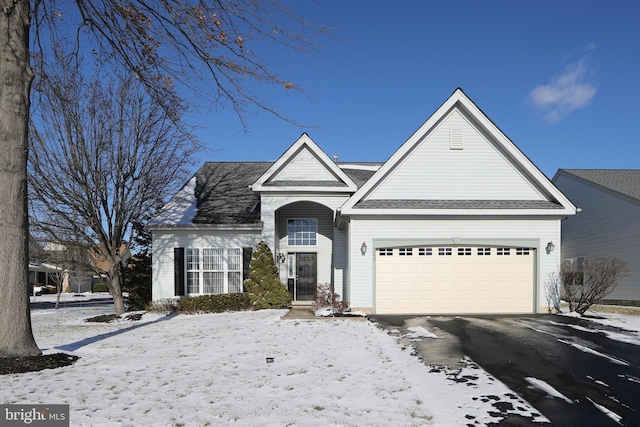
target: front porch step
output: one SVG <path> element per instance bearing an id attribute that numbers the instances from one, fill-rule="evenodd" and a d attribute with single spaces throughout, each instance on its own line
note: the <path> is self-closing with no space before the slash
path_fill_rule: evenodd
<path id="1" fill-rule="evenodd" d="M 291 304 L 292 307 L 310 307 L 313 305 L 313 301 L 292 301 Z"/>

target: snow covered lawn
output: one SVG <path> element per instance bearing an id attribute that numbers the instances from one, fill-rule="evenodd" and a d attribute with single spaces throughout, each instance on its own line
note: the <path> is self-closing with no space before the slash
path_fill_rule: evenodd
<path id="1" fill-rule="evenodd" d="M 515 408 L 507 412 L 529 415 L 537 412 L 503 385 L 473 365 L 454 371 L 433 372 L 407 349 L 402 349 L 396 339 L 367 321 L 353 319 L 283 320 L 284 310 L 215 314 L 166 316 L 146 313 L 139 322 L 87 323 L 84 319 L 113 311 L 109 308 L 75 308 L 32 310 L 33 328 L 37 343 L 45 353 L 64 352 L 80 356 L 80 360 L 70 367 L 1 377 L 0 400 L 4 403 L 44 404 L 69 403 L 71 426 L 210 426 L 228 424 L 247 426 L 420 426 L 424 425 L 453 426 L 476 422 L 481 425 L 502 419 L 493 403 L 510 400 Z"/>

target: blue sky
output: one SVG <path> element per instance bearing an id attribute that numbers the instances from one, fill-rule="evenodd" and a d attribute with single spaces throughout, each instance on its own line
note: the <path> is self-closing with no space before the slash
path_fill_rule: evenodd
<path id="1" fill-rule="evenodd" d="M 268 100 L 277 110 L 308 126 L 304 128 L 285 123 L 269 113 L 258 111 L 246 117 L 250 132 L 246 133 L 232 111 L 212 111 L 198 123 L 206 128 L 197 133 L 210 150 L 199 157 L 201 161 L 259 161 L 276 159 L 305 131 L 327 155 L 339 154 L 340 161 L 385 161 L 456 89 L 460 87 L 549 178 L 560 168 L 640 168 L 639 139 L 636 128 L 640 115 L 640 3 L 633 1 L 533 1 L 435 1 L 319 0 L 315 2 L 300 0 L 295 11 L 319 24 L 335 28 L 336 39 L 320 38 L 321 52 L 317 55 L 272 50 L 261 52 L 273 69 L 285 78 L 306 89 L 308 98 L 288 89 L 252 86 L 254 93 Z"/>

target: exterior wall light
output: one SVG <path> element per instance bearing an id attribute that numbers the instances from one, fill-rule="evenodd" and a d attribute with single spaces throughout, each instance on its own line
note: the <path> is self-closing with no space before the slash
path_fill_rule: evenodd
<path id="1" fill-rule="evenodd" d="M 551 241 L 549 242 L 548 242 L 546 246 L 546 250 L 547 254 L 549 254 L 554 251 L 555 247 L 554 243 Z"/>
<path id="2" fill-rule="evenodd" d="M 277 257 L 277 261 L 280 263 L 285 263 L 286 259 L 285 255 L 283 253 L 279 253 Z"/>
<path id="3" fill-rule="evenodd" d="M 360 249 L 363 256 L 366 255 L 367 247 L 366 242 L 363 242 Z"/>

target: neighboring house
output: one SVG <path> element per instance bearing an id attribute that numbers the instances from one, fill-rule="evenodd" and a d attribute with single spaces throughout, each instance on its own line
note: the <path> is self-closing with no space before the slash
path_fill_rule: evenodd
<path id="1" fill-rule="evenodd" d="M 62 292 L 92 292 L 94 284 L 104 282 L 103 278 L 110 265 L 95 249 L 83 247 L 72 252 L 67 251 L 67 247 L 61 244 L 54 243 L 38 244 L 34 239 L 30 244 L 32 258 L 29 263 L 29 282 L 36 288 L 49 285 L 55 286 L 56 282 L 62 278 Z M 125 242 L 119 250 L 124 254 L 122 264 L 126 265 L 132 254 L 128 246 Z M 69 244 L 73 248 L 77 248 L 77 245 Z"/>
<path id="2" fill-rule="evenodd" d="M 628 275 L 621 280 L 613 292 L 606 297 L 606 302 L 614 304 L 627 304 L 640 305 L 640 170 L 566 169 L 560 169 L 552 180 L 580 210 L 579 214 L 563 222 L 562 233 L 563 242 L 562 251 L 562 260 L 585 258 L 617 258 L 626 262 L 629 269 Z"/>
<path id="3" fill-rule="evenodd" d="M 261 239 L 270 246 L 280 270 L 280 277 L 296 301 L 311 301 L 317 283 L 329 283 L 354 308 L 370 313 L 522 313 L 545 312 L 552 304 L 545 291 L 544 280 L 559 264 L 561 219 L 574 214 L 575 207 L 459 88 L 384 164 L 334 162 L 305 133 L 274 162 L 207 162 L 150 223 L 153 240 L 153 299 L 157 300 L 209 293 L 241 292 L 243 279 L 247 277 L 251 250 Z"/>

